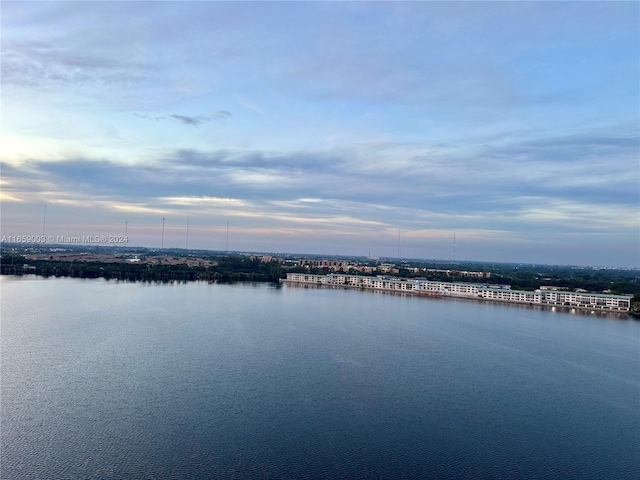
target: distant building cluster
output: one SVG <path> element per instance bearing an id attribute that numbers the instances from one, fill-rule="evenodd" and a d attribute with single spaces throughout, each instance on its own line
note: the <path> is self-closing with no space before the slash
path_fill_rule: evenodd
<path id="1" fill-rule="evenodd" d="M 316 268 L 334 272 L 339 271 L 347 271 L 350 267 L 350 262 L 343 260 L 313 259 L 301 259 L 299 262 L 300 266 L 310 268 Z"/>
<path id="2" fill-rule="evenodd" d="M 413 274 L 427 273 L 434 274 L 443 274 L 447 276 L 457 276 L 473 278 L 491 278 L 491 272 L 464 271 L 445 269 L 435 269 L 405 266 L 404 268 L 391 263 L 380 263 L 374 266 L 361 264 L 353 261 L 330 259 L 301 259 L 298 265 L 310 269 L 320 269 L 327 273 L 332 272 L 339 272 L 346 273 L 350 271 L 357 271 L 363 273 L 368 273 L 379 272 L 391 274 L 399 274 L 401 268 Z"/>
<path id="3" fill-rule="evenodd" d="M 382 291 L 390 291 L 442 297 L 446 296 L 489 300 L 537 305 L 558 306 L 598 311 L 629 312 L 631 305 L 632 295 L 621 295 L 573 292 L 563 290 L 539 289 L 532 291 L 512 290 L 510 285 L 441 282 L 422 279 L 404 279 L 387 275 L 369 276 L 338 274 L 317 275 L 301 273 L 287 273 L 286 282 L 331 286 L 358 288 Z"/>
<path id="4" fill-rule="evenodd" d="M 490 278 L 492 273 L 488 272 L 465 271 L 451 270 L 429 269 L 424 269 L 416 269 L 429 273 L 441 273 L 445 274 L 449 276 L 459 276 L 473 278 Z"/>

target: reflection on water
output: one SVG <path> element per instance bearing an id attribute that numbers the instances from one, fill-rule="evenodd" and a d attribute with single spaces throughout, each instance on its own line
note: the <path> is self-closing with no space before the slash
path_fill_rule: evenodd
<path id="1" fill-rule="evenodd" d="M 639 357 L 640 322 L 608 320 L 616 315 L 578 315 L 547 309 L 466 300 L 421 298 L 405 294 L 260 284 L 221 285 L 203 282 L 156 284 L 97 280 L 0 277 L 2 325 L 1 475 L 3 479 L 68 478 L 638 478 L 640 403 Z"/>

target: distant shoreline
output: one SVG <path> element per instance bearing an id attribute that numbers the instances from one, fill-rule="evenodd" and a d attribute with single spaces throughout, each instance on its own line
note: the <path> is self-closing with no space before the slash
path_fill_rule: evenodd
<path id="1" fill-rule="evenodd" d="M 290 254 L 280 257 L 260 253 L 167 251 L 163 252 L 96 248 L 79 248 L 52 249 L 9 247 L 2 247 L 0 274 L 13 275 L 35 274 L 44 277 L 101 278 L 137 282 L 207 281 L 216 283 L 255 282 L 278 283 L 291 275 L 312 275 L 314 283 L 334 282 L 331 277 L 346 275 L 354 277 L 348 282 L 357 287 L 369 285 L 378 289 L 385 287 L 379 280 L 384 277 L 394 278 L 400 282 L 395 288 L 420 289 L 419 295 L 441 296 L 452 295 L 519 304 L 530 303 L 588 311 L 602 311 L 623 312 L 633 317 L 640 318 L 640 271 L 599 268 L 513 264 L 444 263 L 440 261 L 400 261 L 372 259 L 303 257 Z M 550 290 L 556 290 L 555 294 L 542 293 Z M 632 296 L 630 305 L 624 297 Z"/>
<path id="2" fill-rule="evenodd" d="M 546 311 L 554 311 L 584 315 L 592 315 L 620 319 L 631 319 L 640 322 L 640 316 L 631 312 L 620 312 L 604 310 L 595 310 L 583 307 L 571 307 L 555 305 L 547 305 L 509 301 L 460 296 L 446 295 L 438 295 L 394 290 L 390 289 L 372 289 L 349 285 L 340 286 L 332 285 L 322 285 L 290 281 L 281 278 L 279 282 L 267 281 L 253 281 L 245 279 L 238 280 L 208 279 L 201 278 L 189 279 L 172 278 L 168 279 L 137 279 L 92 277 L 43 275 L 36 273 L 28 272 L 15 274 L 2 272 L 0 275 L 10 277 L 37 277 L 45 279 L 60 279 L 65 278 L 91 280 L 100 279 L 107 281 L 134 283 L 148 283 L 161 284 L 178 283 L 185 284 L 189 283 L 206 282 L 210 284 L 230 285 L 235 284 L 268 284 L 276 286 L 283 285 L 294 288 L 335 290 L 336 289 L 365 291 L 371 293 L 399 296 L 407 296 L 423 298 L 462 301 L 508 305 L 514 307 L 531 308 Z"/>

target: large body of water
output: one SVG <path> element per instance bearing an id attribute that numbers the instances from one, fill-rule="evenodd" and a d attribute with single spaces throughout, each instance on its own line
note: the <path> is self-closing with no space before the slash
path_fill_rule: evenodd
<path id="1" fill-rule="evenodd" d="M 1 276 L 0 478 L 9 480 L 42 479 L 351 478 L 464 478 L 640 479 L 640 322 L 612 317 L 564 313 L 499 304 L 421 298 L 348 290 L 196 283 L 164 285 L 93 280 Z"/>

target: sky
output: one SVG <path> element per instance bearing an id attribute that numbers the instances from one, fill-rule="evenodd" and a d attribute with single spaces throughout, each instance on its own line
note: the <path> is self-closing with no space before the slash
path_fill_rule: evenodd
<path id="1" fill-rule="evenodd" d="M 456 260 L 640 267 L 640 3 L 634 2 L 1 2 L 1 236 L 106 236 L 127 236 L 128 246 L 438 259 Z"/>

